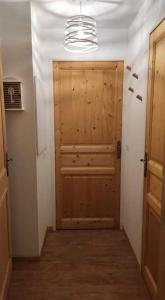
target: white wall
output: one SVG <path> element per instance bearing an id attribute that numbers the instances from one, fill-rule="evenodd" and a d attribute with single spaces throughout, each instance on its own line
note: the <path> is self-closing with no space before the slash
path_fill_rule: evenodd
<path id="1" fill-rule="evenodd" d="M 45 57 L 43 56 L 42 45 L 40 38 L 40 27 L 35 16 L 35 12 L 28 1 L 22 3 L 15 1 L 0 1 L 0 37 L 3 56 L 3 61 L 4 77 L 14 77 L 23 83 L 23 88 L 24 112 L 6 112 L 7 130 L 7 137 L 9 156 L 13 158 L 10 169 L 10 190 L 12 222 L 13 256 L 37 256 L 40 254 L 44 240 L 47 227 L 52 225 L 53 214 L 55 210 L 51 203 L 55 205 L 54 200 L 54 178 L 53 180 L 54 164 L 51 160 L 53 156 L 53 146 L 54 141 L 51 137 L 51 127 L 53 123 L 53 108 L 50 112 L 50 93 L 47 88 L 49 80 L 45 67 Z"/>
<path id="2" fill-rule="evenodd" d="M 52 183 L 52 166 L 51 159 L 52 155 L 50 146 L 52 142 L 50 135 L 51 131 L 50 112 L 50 96 L 45 86 L 48 80 L 46 77 L 44 66 L 44 60 L 40 38 L 40 30 L 33 9 L 31 15 L 31 7 L 30 3 L 0 3 L 0 37 L 2 41 L 3 61 L 4 77 L 15 77 L 23 82 L 23 92 L 24 106 L 25 110 L 22 112 L 6 112 L 7 128 L 7 137 L 9 154 L 14 160 L 10 168 L 10 190 L 11 202 L 12 222 L 13 256 L 38 256 L 41 251 L 47 227 L 52 225 L 52 215 L 54 211 L 52 207 L 53 188 Z M 35 77 L 36 89 L 34 83 L 33 79 Z M 35 106 L 35 97 L 37 101 Z"/>
<path id="3" fill-rule="evenodd" d="M 46 97 L 46 101 L 49 101 L 49 105 L 47 105 L 48 116 L 49 122 L 47 122 L 50 135 L 50 151 L 44 155 L 49 155 L 51 159 L 49 162 L 51 173 L 51 180 L 50 179 L 50 172 L 48 178 L 46 179 L 51 181 L 51 190 L 49 205 L 49 220 L 50 218 L 50 209 L 52 210 L 53 216 L 53 224 L 55 229 L 55 222 L 56 224 L 55 215 L 55 173 L 54 150 L 54 115 L 53 82 L 52 62 L 58 60 L 120 60 L 125 58 L 127 49 L 127 27 L 121 24 L 115 27 L 113 23 L 113 28 L 108 28 L 107 25 L 100 21 L 98 23 L 98 30 L 99 48 L 96 52 L 83 54 L 84 55 L 77 55 L 64 51 L 63 42 L 65 22 L 67 17 L 57 13 L 56 14 L 57 6 L 51 6 L 57 4 L 52 2 L 44 3 L 33 2 L 32 4 L 33 26 L 33 31 L 36 26 L 37 37 L 39 37 L 39 45 L 36 49 L 36 53 L 40 52 L 41 58 L 40 59 L 40 74 L 42 74 L 42 84 L 44 88 L 44 93 Z M 44 191 L 44 186 L 42 183 L 38 190 L 42 195 L 42 205 L 40 213 L 41 217 L 45 214 L 44 195 L 42 191 Z M 44 222 L 42 222 L 43 226 L 44 228 Z M 43 234 L 41 238 L 42 241 Z"/>
<path id="4" fill-rule="evenodd" d="M 159 23 L 165 16 L 165 4 L 164 0 L 145 0 L 144 3 L 137 16 L 130 28 L 129 33 L 128 50 L 126 64 L 131 65 L 133 69 L 133 72 L 139 73 L 139 80 L 133 79 L 129 71 L 125 71 L 125 90 L 123 118 L 123 133 L 122 174 L 122 186 L 121 203 L 122 223 L 128 236 L 140 264 L 141 258 L 142 224 L 143 198 L 144 166 L 139 160 L 144 157 L 145 145 L 145 134 L 146 112 L 147 90 L 148 65 L 149 53 L 149 34 Z M 136 98 L 137 93 L 143 96 L 143 102 L 138 101 Z M 127 91 L 129 86 L 133 86 L 135 93 L 133 94 Z"/>
<path id="5" fill-rule="evenodd" d="M 50 94 L 47 88 L 47 80 L 45 69 L 45 59 L 43 49 L 43 45 L 41 39 L 40 23 L 36 16 L 35 4 L 31 3 L 31 8 L 32 34 L 32 43 L 33 65 L 33 74 L 35 79 L 36 91 L 36 113 L 37 121 L 36 125 L 37 133 L 37 190 L 38 216 L 39 243 L 39 251 L 41 251 L 45 236 L 46 231 L 48 226 L 52 226 L 53 220 L 53 209 L 52 204 L 54 201 L 54 195 L 52 185 L 52 165 L 54 169 L 54 164 L 50 161 L 52 160 L 51 143 L 51 119 L 52 115 L 50 112 Z"/>
<path id="6" fill-rule="evenodd" d="M 37 212 L 37 198 L 36 159 L 36 143 L 35 120 L 33 93 L 32 51 L 31 42 L 31 30 L 30 7 L 29 3 L 0 3 L 0 36 L 1 42 L 4 77 L 14 77 L 23 83 L 23 98 L 25 111 L 21 112 L 6 112 L 7 132 L 7 141 L 9 153 L 9 157 L 13 158 L 10 168 L 10 174 L 9 181 L 11 206 L 12 224 L 13 256 L 38 256 L 38 235 Z"/>

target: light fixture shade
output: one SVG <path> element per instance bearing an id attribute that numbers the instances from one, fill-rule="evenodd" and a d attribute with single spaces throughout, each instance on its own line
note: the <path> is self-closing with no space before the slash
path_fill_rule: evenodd
<path id="1" fill-rule="evenodd" d="M 70 18 L 66 21 L 65 35 L 64 40 L 64 48 L 68 51 L 76 53 L 80 53 L 89 52 L 96 50 L 98 47 L 97 37 L 96 26 L 96 20 L 91 17 L 83 15 L 77 15 Z"/>

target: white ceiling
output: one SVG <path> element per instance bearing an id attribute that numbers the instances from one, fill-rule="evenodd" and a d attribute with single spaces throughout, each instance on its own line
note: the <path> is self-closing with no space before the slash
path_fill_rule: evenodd
<path id="1" fill-rule="evenodd" d="M 111 28 L 115 28 L 128 27 L 133 20 L 139 9 L 139 8 L 144 1 L 142 0 L 87 0 L 82 0 L 82 12 L 83 14 L 95 17 L 98 22 L 98 26 L 101 27 L 107 28 L 111 25 Z M 58 19 L 57 27 L 60 26 L 60 21 L 64 21 L 68 17 L 80 13 L 80 0 L 33 0 L 41 5 L 41 10 L 49 15 L 49 22 L 51 22 L 51 18 L 56 17 L 56 22 Z M 43 19 L 43 25 L 46 25 Z"/>
<path id="2" fill-rule="evenodd" d="M 41 9 L 41 11 L 49 15 L 49 20 L 51 23 L 51 16 L 52 18 L 56 17 L 57 27 L 60 27 L 60 21 L 62 22 L 68 17 L 80 13 L 80 1 L 82 1 L 82 13 L 91 16 L 95 17 L 98 22 L 98 26 L 101 27 L 107 28 L 111 25 L 111 28 L 120 28 L 122 27 L 127 28 L 133 20 L 144 0 L 30 0 L 0 0 L 0 2 L 11 2 L 9 3 L 16 2 L 36 2 Z M 43 26 L 46 25 L 43 19 Z"/>

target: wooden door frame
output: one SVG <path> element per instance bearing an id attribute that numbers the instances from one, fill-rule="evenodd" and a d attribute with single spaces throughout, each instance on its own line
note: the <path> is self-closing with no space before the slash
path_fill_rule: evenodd
<path id="1" fill-rule="evenodd" d="M 164 300 L 165 296 L 165 145 L 164 148 L 164 167 L 163 184 L 162 201 L 162 212 L 161 227 L 161 231 L 160 248 L 159 265 L 159 275 L 158 292 L 158 300 Z M 164 139 L 165 141 L 165 138 Z"/>
<path id="2" fill-rule="evenodd" d="M 162 205 L 162 216 L 163 222 L 161 222 L 161 235 L 160 248 L 161 248 L 159 260 L 159 267 L 160 265 L 159 276 L 160 282 L 158 282 L 158 299 L 160 300 L 164 300 L 165 292 L 164 277 L 165 279 L 165 260 L 163 261 L 165 250 L 165 157 L 164 159 L 164 184 L 163 188 Z M 156 25 L 150 33 L 149 44 L 149 52 L 148 73 L 148 78 L 147 85 L 148 83 L 147 92 L 147 102 L 146 119 L 146 123 L 145 144 L 145 151 L 148 152 L 148 147 L 150 135 L 150 118 L 151 106 L 151 102 L 150 100 L 153 94 L 153 90 L 152 86 L 153 80 L 153 72 L 151 72 L 153 65 L 153 56 L 154 54 L 150 47 L 151 36 L 153 33 L 161 24 L 165 19 L 164 17 L 157 25 Z M 145 250 L 146 230 L 146 202 L 145 198 L 147 190 L 147 177 L 145 178 L 144 176 L 144 182 L 143 203 L 143 211 L 142 232 L 142 250 L 141 265 L 141 269 L 143 273 L 143 269 L 145 254 L 146 248 Z"/>
<path id="3" fill-rule="evenodd" d="M 6 300 L 7 296 L 8 289 L 10 281 L 12 270 L 12 257 L 11 238 L 11 231 L 10 233 L 11 225 L 11 220 L 9 202 L 9 196 L 7 194 L 7 209 L 8 215 L 7 213 L 8 227 L 8 234 L 9 248 L 10 256 L 5 277 L 4 282 L 0 296 L 0 300 Z M 6 133 L 6 128 L 5 111 L 4 102 L 4 98 L 3 96 L 1 97 L 2 101 L 1 105 L 2 111 L 2 124 L 3 136 L 5 151 L 7 152 Z M 1 55 L 1 50 L 0 53 L 0 79 L 1 91 L 3 92 L 2 80 L 3 78 L 2 64 Z"/>
<path id="4" fill-rule="evenodd" d="M 159 264 L 159 274 L 158 293 L 158 300 L 164 300 L 165 296 L 165 141 L 164 143 L 164 153 L 163 172 L 163 182 L 162 201 L 162 209 L 161 226 L 161 230 L 160 245 Z M 164 142 L 165 140 L 165 133 L 164 135 Z M 162 20 L 163 22 L 165 19 L 165 18 Z"/>
<path id="5" fill-rule="evenodd" d="M 58 101 L 55 99 L 58 99 L 58 94 L 59 92 L 57 88 L 55 88 L 55 81 L 59 81 L 59 71 L 56 65 L 60 62 L 90 62 L 95 63 L 100 62 L 122 62 L 123 64 L 123 68 L 122 77 L 120 74 L 120 81 L 122 81 L 122 95 L 121 116 L 121 124 L 123 124 L 123 100 L 124 94 L 123 90 L 124 86 L 123 79 L 124 81 L 124 67 L 125 63 L 124 59 L 122 59 L 116 60 L 118 59 L 110 60 L 102 60 L 98 59 L 92 60 L 91 59 L 87 60 L 76 60 L 62 59 L 60 60 L 54 60 L 52 61 L 53 73 L 53 93 L 54 115 L 54 123 L 53 121 L 54 127 L 54 151 L 55 155 L 54 159 L 55 177 L 55 203 L 54 207 L 55 207 L 54 223 L 54 228 L 56 231 L 58 223 L 57 212 L 58 211 L 60 211 L 59 207 L 59 203 L 60 195 L 61 184 L 59 180 L 60 173 L 59 170 L 60 170 L 59 163 L 59 156 L 57 160 L 57 156 L 59 152 L 58 149 L 58 145 L 57 140 L 58 142 L 60 138 L 60 134 L 58 126 L 57 126 L 60 114 Z M 118 213 L 119 227 L 121 227 L 121 158 L 120 160 L 120 166 L 118 162 L 117 168 L 119 169 L 120 167 L 120 183 L 118 187 L 119 189 L 119 193 L 118 208 L 119 212 Z M 121 126 L 120 139 L 122 143 L 122 130 L 123 126 Z M 57 186 L 60 186 L 60 188 L 56 189 Z"/>

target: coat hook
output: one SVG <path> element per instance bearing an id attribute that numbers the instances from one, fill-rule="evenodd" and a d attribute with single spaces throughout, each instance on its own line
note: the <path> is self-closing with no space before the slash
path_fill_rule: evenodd
<path id="1" fill-rule="evenodd" d="M 131 87 L 129 87 L 128 90 L 133 93 L 134 93 L 134 89 Z"/>
<path id="2" fill-rule="evenodd" d="M 138 94 L 136 97 L 138 100 L 143 101 L 143 100 L 142 96 Z"/>
<path id="3" fill-rule="evenodd" d="M 131 75 L 137 79 L 139 78 L 138 74 L 136 73 L 134 73 Z"/>
<path id="4" fill-rule="evenodd" d="M 129 72 L 130 71 L 132 70 L 131 66 L 127 65 L 126 68 Z"/>

